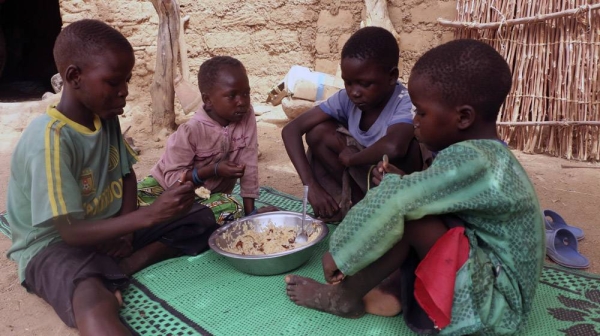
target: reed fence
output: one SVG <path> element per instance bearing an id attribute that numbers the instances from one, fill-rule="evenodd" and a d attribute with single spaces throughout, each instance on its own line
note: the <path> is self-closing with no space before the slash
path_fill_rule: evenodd
<path id="1" fill-rule="evenodd" d="M 457 0 L 457 20 L 451 21 L 442 19 L 438 20 L 441 25 L 455 28 L 455 38 L 474 38 L 488 43 L 493 46 L 505 57 L 513 72 L 513 86 L 498 118 L 499 133 L 503 139 L 519 150 L 531 153 L 544 153 L 569 159 L 599 161 L 600 154 L 600 0 Z"/>

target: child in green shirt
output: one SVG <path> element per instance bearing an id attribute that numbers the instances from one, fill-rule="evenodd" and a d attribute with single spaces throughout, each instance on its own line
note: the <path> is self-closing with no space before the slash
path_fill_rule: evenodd
<path id="1" fill-rule="evenodd" d="M 129 331 L 119 319 L 120 289 L 126 284 L 129 276 L 147 266 L 162 260 L 182 254 L 195 255 L 206 249 L 208 237 L 217 227 L 212 211 L 201 205 L 193 205 L 195 187 L 183 178 L 166 191 L 150 206 L 138 209 L 137 200 L 136 176 L 132 166 L 136 161 L 135 155 L 123 139 L 118 119 L 126 103 L 129 82 L 135 60 L 132 46 L 118 31 L 99 21 L 83 20 L 68 25 L 58 36 L 54 48 L 54 58 L 64 83 L 63 93 L 59 105 L 49 107 L 46 114 L 39 116 L 25 129 L 12 157 L 7 200 L 8 218 L 12 234 L 12 245 L 8 252 L 9 257 L 18 263 L 20 280 L 25 287 L 47 301 L 68 326 L 78 328 L 82 335 L 128 335 Z"/>

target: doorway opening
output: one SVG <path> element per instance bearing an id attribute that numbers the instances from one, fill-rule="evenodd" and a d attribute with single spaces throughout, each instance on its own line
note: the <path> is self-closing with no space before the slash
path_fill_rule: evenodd
<path id="1" fill-rule="evenodd" d="M 53 92 L 50 80 L 53 75 L 57 73 L 52 51 L 56 38 L 61 30 L 62 22 L 58 0 L 0 0 L 0 102 L 15 102 L 41 99 L 45 92 Z"/>

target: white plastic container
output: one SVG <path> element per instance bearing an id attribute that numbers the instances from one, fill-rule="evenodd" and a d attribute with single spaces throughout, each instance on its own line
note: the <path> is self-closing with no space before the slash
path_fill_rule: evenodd
<path id="1" fill-rule="evenodd" d="M 296 65 L 293 65 L 284 80 L 286 90 L 290 96 L 296 99 L 302 99 L 312 101 L 318 101 L 325 100 L 344 87 L 343 80 L 332 75 L 319 72 L 312 71 L 308 68 Z"/>

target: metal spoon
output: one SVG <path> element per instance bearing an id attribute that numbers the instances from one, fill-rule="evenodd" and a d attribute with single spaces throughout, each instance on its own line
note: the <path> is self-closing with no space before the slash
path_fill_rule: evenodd
<path id="1" fill-rule="evenodd" d="M 384 162 L 384 166 L 387 166 L 389 163 L 389 158 L 387 154 L 384 154 L 382 160 Z M 382 174 L 382 179 L 385 175 L 385 171 L 383 171 Z"/>
<path id="2" fill-rule="evenodd" d="M 303 201 L 303 208 L 302 217 L 301 228 L 300 232 L 296 235 L 295 242 L 298 243 L 306 243 L 308 240 L 308 236 L 305 230 L 305 221 L 307 204 L 308 192 L 308 186 L 306 185 L 304 186 Z"/>

